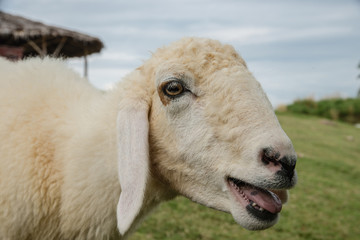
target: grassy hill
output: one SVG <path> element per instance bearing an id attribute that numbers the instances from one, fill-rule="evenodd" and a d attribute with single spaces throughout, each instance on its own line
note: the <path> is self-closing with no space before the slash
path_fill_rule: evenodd
<path id="1" fill-rule="evenodd" d="M 288 240 L 307 239 L 359 239 L 360 233 L 360 130 L 350 125 L 308 116 L 285 114 L 279 114 L 279 119 L 284 129 L 292 140 L 299 156 L 297 167 L 299 180 L 297 185 L 290 193 L 290 202 L 284 206 L 279 223 L 274 227 L 264 231 L 254 232 L 247 231 L 235 223 L 230 214 L 219 212 L 194 203 L 182 197 L 163 204 L 144 222 L 139 230 L 132 236 L 131 240 L 156 239 L 166 240 L 195 239 L 261 239 Z"/>

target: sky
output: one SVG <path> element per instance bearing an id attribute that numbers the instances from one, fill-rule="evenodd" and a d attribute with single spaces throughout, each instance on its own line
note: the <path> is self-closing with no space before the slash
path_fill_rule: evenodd
<path id="1" fill-rule="evenodd" d="M 11 14 L 19 15 L 48 24 L 62 27 L 99 37 L 104 43 L 105 47 L 100 54 L 94 54 L 89 57 L 89 79 L 92 84 L 101 89 L 107 89 L 150 57 L 152 52 L 159 48 L 183 37 L 191 36 L 212 38 L 234 46 L 247 63 L 248 67 L 263 87 L 274 107 L 292 102 L 297 99 L 310 97 L 317 99 L 339 96 L 344 97 L 355 97 L 360 85 L 358 64 L 360 63 L 360 0 L 354 0 L 220 0 L 126 0 L 0 0 L 0 9 Z M 68 64 L 82 75 L 83 69 L 83 59 L 72 59 Z"/>

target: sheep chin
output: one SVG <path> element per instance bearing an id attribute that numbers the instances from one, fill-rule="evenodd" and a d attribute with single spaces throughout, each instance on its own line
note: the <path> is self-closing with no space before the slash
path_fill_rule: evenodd
<path id="1" fill-rule="evenodd" d="M 240 225 L 246 229 L 251 231 L 262 230 L 269 228 L 273 226 L 278 222 L 279 217 L 278 213 L 277 216 L 274 220 L 270 221 L 261 221 L 256 218 L 248 213 L 245 208 L 239 209 L 239 207 L 237 206 L 233 206 L 230 211 L 235 221 Z"/>
<path id="2" fill-rule="evenodd" d="M 279 214 L 275 214 L 277 215 L 270 221 L 262 221 L 257 218 L 253 215 L 248 212 L 247 209 L 242 206 L 235 200 L 233 200 L 230 208 L 230 212 L 237 223 L 243 227 L 248 230 L 263 230 L 269 228 L 273 226 L 277 223 L 279 218 Z"/>

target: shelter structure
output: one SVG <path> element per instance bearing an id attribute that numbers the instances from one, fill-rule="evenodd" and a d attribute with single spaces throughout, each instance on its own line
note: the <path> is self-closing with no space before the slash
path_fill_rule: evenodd
<path id="1" fill-rule="evenodd" d="M 91 54 L 100 52 L 104 46 L 100 39 L 81 33 L 54 26 L 46 25 L 40 22 L 30 20 L 23 17 L 13 15 L 0 11 L 0 56 L 4 56 L 10 59 L 16 60 L 31 56 L 39 56 L 44 57 L 48 55 L 55 57 L 62 57 L 66 58 L 75 57 L 84 57 L 84 75 L 87 76 L 88 67 L 87 56 Z"/>

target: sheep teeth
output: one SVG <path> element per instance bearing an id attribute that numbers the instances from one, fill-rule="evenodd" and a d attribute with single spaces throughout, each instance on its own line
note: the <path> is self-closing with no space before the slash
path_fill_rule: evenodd
<path id="1" fill-rule="evenodd" d="M 252 204 L 253 207 L 256 207 L 257 205 L 254 201 Z"/>
<path id="2" fill-rule="evenodd" d="M 261 211 L 265 210 L 261 207 L 257 210 Z"/>
<path id="3" fill-rule="evenodd" d="M 245 201 L 250 202 L 250 201 L 245 194 L 234 182 L 230 181 L 230 185 L 239 193 L 240 193 L 242 197 L 243 197 Z"/>

